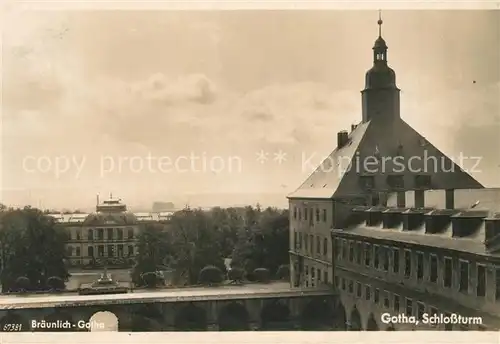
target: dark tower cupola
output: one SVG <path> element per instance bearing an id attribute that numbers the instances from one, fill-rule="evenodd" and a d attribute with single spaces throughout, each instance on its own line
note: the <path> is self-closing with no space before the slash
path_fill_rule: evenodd
<path id="1" fill-rule="evenodd" d="M 387 61 L 387 52 L 388 48 L 386 43 L 382 36 L 381 28 L 383 23 L 379 11 L 379 18 L 378 22 L 379 30 L 379 35 L 374 44 L 373 49 L 373 65 L 371 69 L 367 71 L 365 78 L 365 88 L 362 92 L 363 96 L 363 122 L 373 119 L 375 115 L 379 118 L 390 118 L 399 117 L 399 90 L 396 85 L 396 76 L 394 70 L 389 67 Z"/>

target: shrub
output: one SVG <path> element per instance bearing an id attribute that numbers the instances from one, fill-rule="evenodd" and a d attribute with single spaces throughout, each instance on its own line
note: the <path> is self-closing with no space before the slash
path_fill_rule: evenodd
<path id="1" fill-rule="evenodd" d="M 206 266 L 200 271 L 199 276 L 199 282 L 202 284 L 210 285 L 214 284 L 218 284 L 222 282 L 223 280 L 223 275 L 222 271 L 218 267 L 212 266 Z"/>
<path id="2" fill-rule="evenodd" d="M 246 279 L 251 282 L 256 282 L 256 277 L 254 272 L 253 271 L 246 274 Z"/>
<path id="3" fill-rule="evenodd" d="M 264 268 L 258 268 L 254 270 L 254 273 L 256 281 L 266 283 L 270 281 L 270 273 L 268 269 Z"/>
<path id="4" fill-rule="evenodd" d="M 290 276 L 290 269 L 289 265 L 280 265 L 277 271 L 277 277 L 282 280 L 288 280 Z"/>
<path id="5" fill-rule="evenodd" d="M 145 285 L 149 288 L 155 288 L 157 285 L 157 276 L 155 272 L 147 272 L 142 275 L 142 279 Z"/>
<path id="6" fill-rule="evenodd" d="M 21 276 L 17 278 L 15 284 L 15 291 L 25 291 L 29 289 L 30 287 L 30 281 L 27 277 L 23 276 Z"/>
<path id="7" fill-rule="evenodd" d="M 47 284 L 50 289 L 57 290 L 64 290 L 65 288 L 65 284 L 63 280 L 59 277 L 55 276 L 51 276 L 47 281 Z"/>
<path id="8" fill-rule="evenodd" d="M 240 282 L 244 279 L 245 273 L 245 272 L 243 269 L 236 267 L 232 268 L 228 271 L 228 279 L 235 282 Z"/>

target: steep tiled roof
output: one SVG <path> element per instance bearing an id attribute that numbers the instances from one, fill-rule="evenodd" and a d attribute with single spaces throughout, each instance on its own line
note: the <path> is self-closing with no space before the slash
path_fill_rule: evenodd
<path id="1" fill-rule="evenodd" d="M 334 150 L 306 180 L 296 191 L 290 194 L 288 198 L 341 198 L 364 193 L 359 177 L 365 175 L 373 176 L 373 191 L 387 191 L 389 187 L 388 177 L 396 173 L 404 178 L 404 188 L 408 190 L 416 187 L 415 175 L 424 174 L 431 175 L 431 189 L 481 189 L 482 185 L 400 118 L 396 118 L 392 123 L 384 123 L 373 120 L 358 125 L 349 135 L 349 142 L 342 147 Z M 500 201 L 500 192 L 497 197 L 492 195 L 492 199 Z M 395 203 L 394 194 L 387 204 Z"/>
<path id="2" fill-rule="evenodd" d="M 289 195 L 288 198 L 331 198 L 335 193 L 345 173 L 349 166 L 349 162 L 352 161 L 357 150 L 369 125 L 369 122 L 358 125 L 349 135 L 349 141 L 343 147 L 335 149 L 306 180 L 297 190 Z"/>

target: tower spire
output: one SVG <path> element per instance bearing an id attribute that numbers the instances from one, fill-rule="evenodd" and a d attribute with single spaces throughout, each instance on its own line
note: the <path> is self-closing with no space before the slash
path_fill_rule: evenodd
<path id="1" fill-rule="evenodd" d="M 379 19 L 377 23 L 378 23 L 379 27 L 379 37 L 381 37 L 381 29 L 383 22 L 381 15 L 381 10 L 379 10 Z"/>

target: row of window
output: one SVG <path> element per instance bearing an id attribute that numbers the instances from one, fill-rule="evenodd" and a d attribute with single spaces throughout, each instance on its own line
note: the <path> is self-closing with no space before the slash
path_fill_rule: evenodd
<path id="1" fill-rule="evenodd" d="M 87 234 L 87 240 L 104 240 L 105 234 L 106 231 L 106 240 L 124 240 L 124 230 L 121 228 L 109 228 L 105 229 L 99 228 L 94 231 L 93 229 L 88 229 Z M 126 231 L 127 235 L 127 239 L 134 239 L 134 232 L 133 228 L 127 228 Z M 75 240 L 82 240 L 81 232 L 78 228 L 75 233 Z"/>
<path id="2" fill-rule="evenodd" d="M 295 220 L 299 220 L 310 221 L 311 223 L 315 220 L 317 222 L 327 222 L 327 209 L 321 209 L 317 208 L 309 207 L 302 208 L 294 205 L 293 210 L 293 217 Z"/>
<path id="3" fill-rule="evenodd" d="M 329 274 L 327 269 L 324 270 L 319 268 L 314 268 L 312 265 L 310 268 L 306 265 L 304 265 L 305 273 L 305 286 L 308 287 L 310 286 L 313 287 L 322 283 L 328 283 L 329 278 Z"/>
<path id="4" fill-rule="evenodd" d="M 117 245 L 97 245 L 97 257 L 105 257 L 103 256 L 112 257 L 125 257 L 124 250 L 125 245 L 121 244 Z M 70 256 L 81 257 L 81 251 L 80 247 L 68 246 L 68 255 Z M 95 257 L 95 250 L 94 246 L 89 246 L 87 249 L 87 257 Z M 131 256 L 134 255 L 134 245 L 127 245 L 127 256 Z"/>
<path id="5" fill-rule="evenodd" d="M 387 186 L 391 189 L 405 189 L 404 174 L 393 174 L 387 176 L 386 181 Z M 415 175 L 414 178 L 414 182 L 415 188 L 423 189 L 427 189 L 431 188 L 431 175 Z M 375 189 L 376 188 L 374 175 L 365 175 L 359 177 L 360 186 L 364 189 L 367 190 Z"/>
<path id="6" fill-rule="evenodd" d="M 382 246 L 368 243 L 343 239 L 335 239 L 334 243 L 338 260 L 343 260 L 360 265 L 364 265 L 382 271 L 397 274 L 403 273 L 406 278 L 410 278 L 416 269 L 416 276 L 417 280 L 424 280 L 424 267 L 428 264 L 428 276 L 426 281 L 437 284 L 441 274 L 443 281 L 444 288 L 453 288 L 453 262 L 451 257 L 443 257 L 443 262 L 441 265 L 439 257 L 435 254 L 431 254 L 426 258 L 423 252 L 415 252 L 405 249 L 402 262 L 400 255 L 401 250 L 397 247 Z M 469 281 L 471 273 L 471 267 L 469 261 L 460 259 L 458 272 L 459 276 L 459 281 L 458 290 L 463 293 L 469 294 Z M 477 281 L 475 294 L 479 297 L 486 297 L 486 267 L 480 264 L 476 264 L 476 281 Z M 496 271 L 496 289 L 495 296 L 496 300 L 500 300 L 500 267 Z M 416 255 L 416 259 L 412 259 L 412 254 Z"/>
<path id="7" fill-rule="evenodd" d="M 397 314 L 404 312 L 405 316 L 414 316 L 418 319 L 422 319 L 423 314 L 426 313 L 426 305 L 422 302 L 416 301 L 410 298 L 404 297 L 397 294 L 375 288 L 370 285 L 364 285 L 359 282 L 337 276 L 335 276 L 335 286 L 340 289 L 358 298 L 363 298 L 368 301 L 371 301 L 379 305 L 388 310 L 392 311 Z M 438 312 L 438 311 L 435 307 L 429 306 L 428 314 L 432 316 Z M 452 324 L 445 324 L 445 330 L 452 330 Z"/>
<path id="8" fill-rule="evenodd" d="M 314 254 L 328 256 L 328 238 L 323 237 L 315 235 L 299 232 L 294 231 L 294 246 L 296 250 L 302 250 L 303 247 L 306 253 L 310 254 Z"/>

